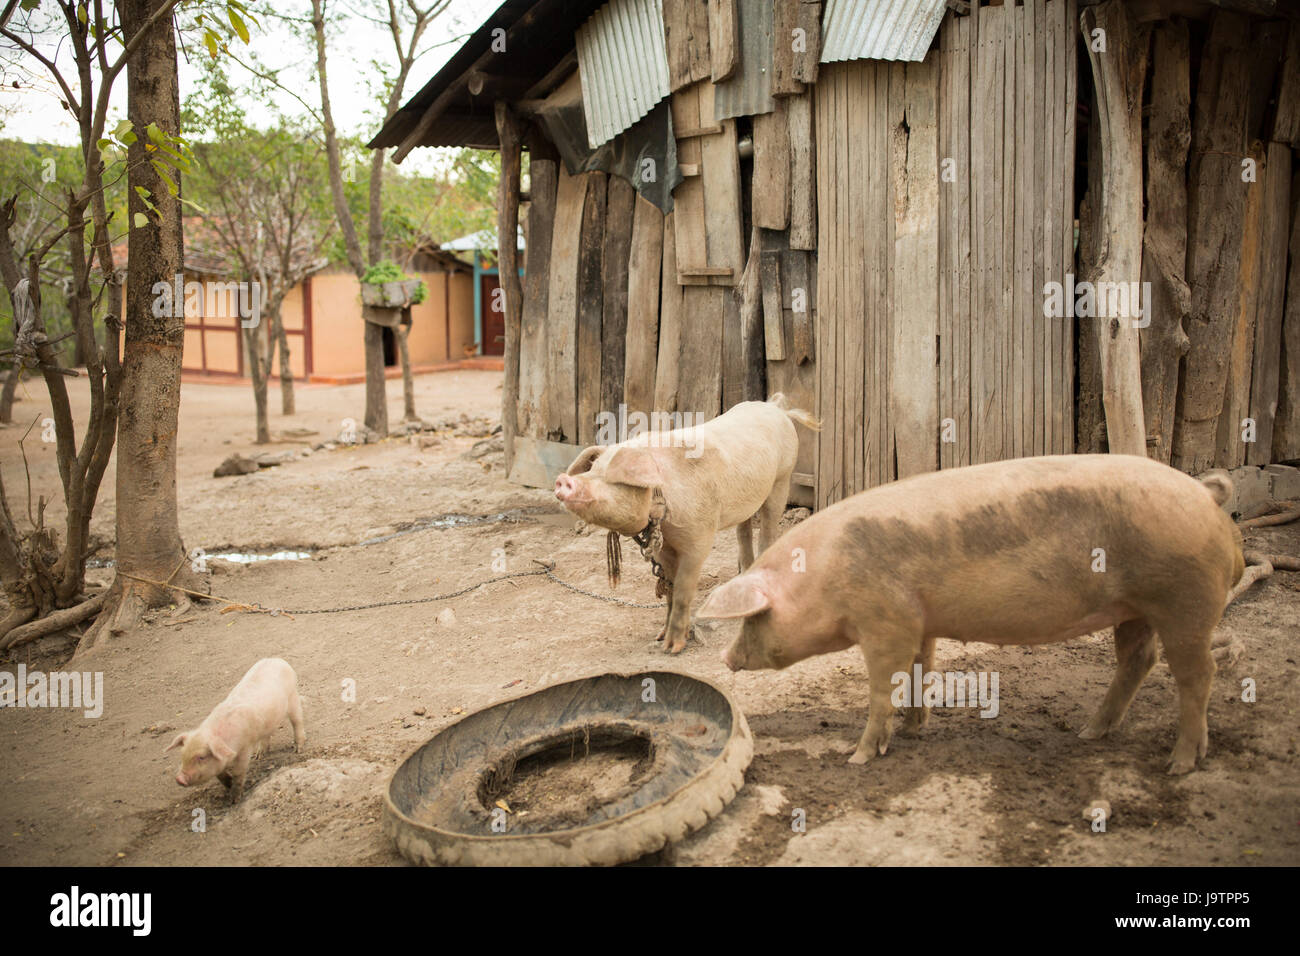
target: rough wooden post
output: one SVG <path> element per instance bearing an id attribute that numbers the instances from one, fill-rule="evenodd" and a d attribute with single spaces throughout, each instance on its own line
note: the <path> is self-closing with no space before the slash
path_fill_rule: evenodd
<path id="1" fill-rule="evenodd" d="M 1137 28 L 1121 0 L 1108 0 L 1082 12 L 1080 21 L 1091 64 L 1100 126 L 1103 163 L 1097 240 L 1099 254 L 1095 274 L 1087 277 L 1098 287 L 1095 327 L 1099 337 L 1103 396 L 1110 453 L 1146 455 L 1146 444 L 1143 412 L 1138 319 L 1140 304 L 1131 295 L 1105 295 L 1105 288 L 1131 289 L 1141 278 L 1143 222 L 1141 108 L 1147 53 L 1147 28 Z"/>
<path id="2" fill-rule="evenodd" d="M 1190 75 L 1188 26 L 1184 20 L 1172 18 L 1155 27 L 1152 89 L 1147 142 L 1147 221 L 1143 249 L 1142 280 L 1150 283 L 1150 298 L 1146 304 L 1150 322 L 1141 332 L 1142 397 L 1150 456 L 1168 465 L 1171 456 L 1180 360 L 1190 347 L 1183 323 L 1190 306 L 1190 291 L 1185 280 L 1187 217 L 1186 159 L 1190 140 Z"/>
<path id="3" fill-rule="evenodd" d="M 1242 179 L 1250 61 L 1248 20 L 1241 16 L 1218 9 L 1213 15 L 1200 66 L 1195 99 L 1188 183 L 1189 193 L 1187 275 L 1191 290 L 1191 309 L 1186 329 L 1191 344 L 1185 359 L 1171 465 L 1194 474 L 1214 466 L 1218 420 L 1224 401 L 1235 320 L 1239 306 L 1241 252 L 1247 185 Z"/>
<path id="4" fill-rule="evenodd" d="M 501 152 L 501 173 L 498 196 L 498 249 L 500 282 L 505 298 L 504 378 L 502 400 L 502 427 L 507 475 L 513 465 L 517 419 L 520 366 L 519 359 L 522 307 L 522 287 L 517 266 L 517 242 L 521 165 L 521 136 L 518 122 L 504 101 L 495 103 L 495 116 Z"/>
<path id="5" fill-rule="evenodd" d="M 381 438 L 388 434 L 388 420 L 386 396 L 386 376 L 383 351 L 383 326 L 364 319 L 364 341 L 366 384 L 366 407 L 364 421 L 365 427 L 376 433 Z"/>

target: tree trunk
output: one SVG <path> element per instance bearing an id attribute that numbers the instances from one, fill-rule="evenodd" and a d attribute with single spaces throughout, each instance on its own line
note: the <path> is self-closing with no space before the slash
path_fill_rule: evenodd
<path id="1" fill-rule="evenodd" d="M 415 406 L 413 378 L 408 347 L 408 338 L 410 327 L 409 322 L 401 322 L 394 331 L 397 339 L 403 380 L 404 410 L 403 422 L 419 421 Z"/>
<path id="2" fill-rule="evenodd" d="M 275 337 L 275 344 L 278 351 L 280 388 L 281 396 L 281 414 L 285 416 L 293 415 L 296 411 L 293 376 L 289 344 L 280 308 L 277 306 L 272 316 L 272 327 Z"/>
<path id="3" fill-rule="evenodd" d="M 255 400 L 256 444 L 268 444 L 271 440 L 268 418 L 268 396 L 269 362 L 263 360 L 260 338 L 261 327 L 242 329 L 249 365 L 249 371 Z"/>
<path id="4" fill-rule="evenodd" d="M 3 384 L 0 388 L 0 423 L 6 424 L 12 422 L 12 408 L 20 372 L 19 367 L 15 364 L 5 371 Z"/>
<path id="5" fill-rule="evenodd" d="M 1088 43 L 1101 132 L 1102 178 L 1098 224 L 1096 273 L 1086 277 L 1095 283 L 1121 283 L 1128 289 L 1141 278 L 1143 218 L 1141 109 L 1145 72 L 1148 28 L 1137 28 L 1120 0 L 1107 1 L 1084 10 L 1080 20 L 1086 38 L 1090 41 L 1096 29 L 1104 31 L 1106 50 L 1101 53 Z M 1137 304 L 1127 296 L 1102 308 L 1100 295 L 1094 321 L 1095 334 L 1099 336 L 1103 402 L 1110 453 L 1146 455 L 1146 444 L 1143 412 Z"/>
<path id="6" fill-rule="evenodd" d="M 518 398 L 520 375 L 519 355 L 521 338 L 522 286 L 518 272 L 516 242 L 520 188 L 521 160 L 521 139 L 519 125 L 506 103 L 498 101 L 495 106 L 495 115 L 501 150 L 501 172 L 498 195 L 498 235 L 499 279 L 505 296 L 504 377 L 502 401 L 502 426 L 506 474 L 512 468 L 514 457 L 514 441 L 517 431 Z"/>
<path id="7" fill-rule="evenodd" d="M 128 149 L 128 207 L 130 268 L 127 285 L 127 314 L 116 477 L 117 575 L 101 615 L 78 647 L 78 657 L 106 641 L 109 635 L 131 629 L 143 608 L 163 604 L 173 596 L 168 588 L 139 579 L 196 587 L 198 582 L 190 570 L 179 532 L 176 491 L 176 447 L 184 325 L 183 306 L 155 316 L 153 285 L 158 282 L 172 283 L 182 270 L 183 248 L 180 208 L 149 161 L 148 137 L 140 136 Z M 170 16 L 153 25 L 128 65 L 128 116 L 139 131 L 152 123 L 169 135 L 179 134 L 179 105 L 175 39 Z M 124 37 L 129 43 L 161 0 L 119 0 Z M 137 189 L 147 191 L 157 211 L 147 211 Z M 136 215 L 148 216 L 147 224 L 134 226 Z"/>
<path id="8" fill-rule="evenodd" d="M 1147 142 L 1147 222 L 1143 249 L 1142 280 L 1150 283 L 1151 292 L 1144 319 L 1150 323 L 1141 330 L 1141 369 L 1143 406 L 1149 455 L 1166 464 L 1170 462 L 1181 358 L 1188 351 L 1188 339 L 1182 322 L 1190 307 L 1190 292 L 1185 279 L 1187 220 L 1186 161 L 1190 138 L 1189 39 L 1186 21 L 1172 18 L 1155 26 L 1153 79 Z"/>

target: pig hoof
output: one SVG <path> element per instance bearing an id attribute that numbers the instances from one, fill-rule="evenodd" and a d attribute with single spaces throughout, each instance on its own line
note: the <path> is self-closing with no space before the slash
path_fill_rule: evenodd
<path id="1" fill-rule="evenodd" d="M 1106 727 L 1098 727 L 1092 724 L 1090 724 L 1078 733 L 1079 738 L 1086 740 L 1095 740 L 1100 739 L 1105 736 L 1109 729 Z"/>
<path id="2" fill-rule="evenodd" d="M 678 641 L 665 642 L 664 653 L 676 655 L 680 653 L 686 648 L 687 642 L 684 637 Z"/>
<path id="3" fill-rule="evenodd" d="M 854 751 L 852 755 L 848 758 L 848 763 L 852 765 L 862 765 L 867 763 L 872 760 L 874 755 L 872 751 L 859 748 Z"/>
<path id="4" fill-rule="evenodd" d="M 928 709 L 923 711 L 915 710 L 910 710 L 900 728 L 900 732 L 904 734 L 916 734 L 921 732 L 928 722 L 929 714 Z"/>
<path id="5" fill-rule="evenodd" d="M 1169 762 L 1168 771 L 1168 775 L 1183 775 L 1194 771 L 1196 767 L 1196 760 L 1193 758 L 1174 758 Z"/>

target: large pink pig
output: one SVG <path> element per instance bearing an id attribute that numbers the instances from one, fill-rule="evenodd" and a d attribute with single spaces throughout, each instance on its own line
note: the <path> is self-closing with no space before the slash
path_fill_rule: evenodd
<path id="1" fill-rule="evenodd" d="M 1199 481 L 1156 461 L 1123 455 L 1081 455 L 1018 459 L 920 475 L 860 493 L 819 512 L 781 537 L 748 571 L 713 591 L 698 614 L 703 618 L 744 618 L 741 634 L 723 654 L 730 669 L 782 668 L 813 655 L 859 646 L 867 662 L 870 684 L 869 722 L 849 762 L 863 763 L 886 751 L 892 731 L 894 675 L 932 670 L 936 637 L 1000 644 L 1048 644 L 1114 626 L 1118 670 L 1101 705 L 1080 736 L 1099 739 L 1119 724 L 1155 659 L 1157 634 L 1179 690 L 1179 731 L 1169 764 L 1170 773 L 1191 772 L 1208 747 L 1207 708 L 1214 668 L 1210 637 L 1224 609 L 1227 594 L 1244 570 L 1240 534 L 1219 506 L 1232 491 L 1228 478 L 1216 475 Z M 928 717 L 927 708 L 912 703 L 905 729 L 920 730 Z"/>
<path id="2" fill-rule="evenodd" d="M 178 734 L 163 752 L 182 746 L 182 764 L 174 779 L 182 786 L 199 786 L 217 777 L 229 790 L 232 804 L 241 798 L 250 759 L 265 751 L 273 733 L 287 718 L 293 728 L 296 750 L 300 752 L 305 744 L 302 710 L 297 690 L 296 673 L 283 659 L 269 658 L 256 662 L 230 693 L 195 730 Z"/>
<path id="3" fill-rule="evenodd" d="M 617 445 L 587 447 L 556 481 L 555 493 L 566 509 L 587 522 L 630 537 L 643 531 L 650 524 L 653 494 L 657 489 L 663 497 L 662 547 L 657 557 L 668 582 L 669 611 L 660 636 L 669 654 L 685 649 L 690 626 L 690 606 L 696 594 L 699 574 L 719 529 L 737 527 L 741 570 L 754 561 L 752 519 L 757 516 L 760 551 L 772 543 L 788 498 L 790 483 L 798 452 L 795 422 L 816 430 L 817 422 L 804 411 L 789 408 L 783 396 L 775 393 L 767 402 L 743 402 L 716 418 L 696 427 L 663 432 L 645 432 Z"/>

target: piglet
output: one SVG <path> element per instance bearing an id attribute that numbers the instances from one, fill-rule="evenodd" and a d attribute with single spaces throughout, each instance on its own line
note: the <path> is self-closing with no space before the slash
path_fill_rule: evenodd
<path id="1" fill-rule="evenodd" d="M 656 556 L 667 580 L 668 618 L 659 635 L 668 654 L 685 649 L 690 627 L 690 606 L 696 594 L 699 574 L 719 530 L 737 527 L 742 571 L 754 560 L 752 519 L 757 516 L 760 551 L 772 542 L 786 504 L 799 445 L 795 422 L 816 431 L 818 424 L 807 412 L 790 408 L 779 392 L 766 401 L 737 403 L 723 415 L 695 427 L 666 431 L 647 431 L 614 446 L 589 446 L 555 482 L 555 494 L 567 510 L 589 523 L 632 537 L 648 527 L 656 489 L 663 497 L 662 546 Z"/>
<path id="2" fill-rule="evenodd" d="M 180 786 L 199 786 L 216 777 L 229 789 L 232 804 L 241 798 L 250 759 L 266 751 L 272 734 L 287 718 L 292 725 L 297 752 L 305 746 L 303 719 L 295 672 L 285 660 L 269 657 L 254 664 L 230 693 L 196 729 L 177 735 L 163 752 L 182 746 L 182 764 L 175 778 Z"/>
<path id="3" fill-rule="evenodd" d="M 1210 641 L 1231 589 L 1245 570 L 1239 531 L 1220 506 L 1233 490 L 1226 475 L 1212 475 L 1201 481 L 1147 458 L 1121 455 L 1079 455 L 1018 459 L 924 474 L 856 494 L 812 516 L 786 533 L 746 572 L 714 590 L 700 610 L 701 618 L 744 618 L 741 632 L 722 657 L 731 670 L 783 668 L 810 656 L 858 646 L 866 659 L 870 684 L 869 722 L 849 762 L 863 763 L 886 751 L 892 732 L 892 692 L 899 675 L 932 671 L 936 637 L 1001 645 L 1053 643 L 1113 626 L 1118 668 L 1109 690 L 1080 737 L 1098 739 L 1119 725 L 1157 656 L 1157 634 L 1179 692 L 1178 736 L 1169 763 L 1170 773 L 1189 773 L 1208 749 L 1207 708 L 1215 666 Z M 919 730 L 928 718 L 927 707 L 911 704 L 905 729 Z"/>

